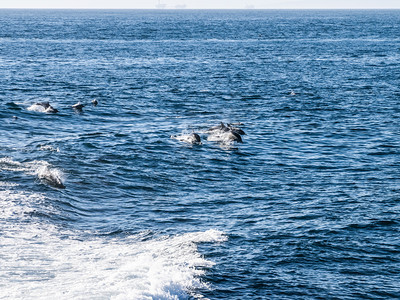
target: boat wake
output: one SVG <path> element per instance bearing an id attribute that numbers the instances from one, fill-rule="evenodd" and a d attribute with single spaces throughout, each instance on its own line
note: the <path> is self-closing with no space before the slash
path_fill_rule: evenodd
<path id="1" fill-rule="evenodd" d="M 91 235 L 83 237 L 80 233 L 63 230 L 48 222 L 37 222 L 38 216 L 26 213 L 31 211 L 30 204 L 38 204 L 45 200 L 44 194 L 14 191 L 12 186 L 5 186 L 9 190 L 0 189 L 0 211 L 7 213 L 0 218 L 0 247 L 1 251 L 0 262 L 2 269 L 0 273 L 0 298 L 22 299 L 31 298 L 67 299 L 82 298 L 88 299 L 101 298 L 126 299 L 186 299 L 190 297 L 201 298 L 195 290 L 208 289 L 209 285 L 201 280 L 201 276 L 205 273 L 206 269 L 212 267 L 214 263 L 204 258 L 197 250 L 197 244 L 207 242 L 225 242 L 227 237 L 222 232 L 215 230 L 163 237 L 150 240 L 139 234 L 122 238 L 118 237 Z"/>

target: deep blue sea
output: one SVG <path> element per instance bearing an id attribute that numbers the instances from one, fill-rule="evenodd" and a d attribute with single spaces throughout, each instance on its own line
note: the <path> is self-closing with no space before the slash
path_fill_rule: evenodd
<path id="1" fill-rule="evenodd" d="M 400 11 L 320 11 L 240 10 L 236 11 L 154 10 L 0 10 L 0 299 L 396 299 L 400 296 Z M 245 132 L 242 143 L 223 144 L 211 138 L 207 130 L 222 123 L 234 123 Z M 202 144 L 191 144 L 171 137 L 189 135 L 198 132 Z M 58 113 L 42 112 L 35 103 L 48 102 Z M 85 105 L 81 112 L 71 107 L 79 102 Z"/>

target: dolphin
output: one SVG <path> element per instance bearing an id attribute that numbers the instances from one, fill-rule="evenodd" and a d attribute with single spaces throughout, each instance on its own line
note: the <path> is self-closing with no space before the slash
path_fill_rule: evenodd
<path id="1" fill-rule="evenodd" d="M 46 101 L 44 102 L 38 102 L 29 107 L 28 110 L 41 112 L 52 113 L 56 113 L 59 111 L 53 107 L 49 104 L 50 103 Z"/>
<path id="2" fill-rule="evenodd" d="M 228 127 L 230 131 L 234 132 L 240 135 L 246 135 L 246 133 L 241 129 L 237 127 L 232 126 L 232 124 L 227 124 L 227 128 Z"/>
<path id="3" fill-rule="evenodd" d="M 230 144 L 233 142 L 243 143 L 243 141 L 241 137 L 238 133 L 232 131 L 228 131 L 226 132 L 214 133 L 209 135 L 207 139 L 209 141 L 213 141 L 218 142 L 222 144 Z"/>
<path id="4" fill-rule="evenodd" d="M 194 143 L 201 144 L 201 140 L 200 136 L 196 133 L 193 133 L 190 135 L 192 139 L 194 142 Z"/>
<path id="5" fill-rule="evenodd" d="M 241 135 L 233 131 L 232 131 L 228 133 L 225 138 L 226 139 L 229 141 L 234 141 L 239 143 L 243 143 L 241 136 Z"/>
<path id="6" fill-rule="evenodd" d="M 65 189 L 66 187 L 64 183 L 63 182 L 62 174 L 57 170 L 46 165 L 41 167 L 37 170 L 37 175 L 39 179 L 40 179 L 47 184 L 54 187 L 61 189 Z"/>
<path id="7" fill-rule="evenodd" d="M 171 138 L 178 140 L 182 142 L 185 142 L 191 144 L 202 144 L 200 136 L 196 133 L 192 132 L 194 133 L 189 134 L 185 134 L 178 136 L 171 136 Z"/>
<path id="8" fill-rule="evenodd" d="M 72 104 L 72 108 L 76 110 L 76 111 L 80 111 L 81 112 L 83 107 L 86 105 L 84 105 L 79 102 L 77 103 L 73 105 Z"/>
<path id="9" fill-rule="evenodd" d="M 61 189 L 65 189 L 66 187 L 62 181 L 58 178 L 53 176 L 49 176 L 47 177 L 43 177 L 41 178 L 44 182 L 53 187 Z"/>
<path id="10" fill-rule="evenodd" d="M 206 132 L 210 133 L 212 132 L 221 131 L 225 131 L 227 128 L 222 121 L 221 123 L 220 121 L 220 124 L 216 126 L 209 128 Z"/>

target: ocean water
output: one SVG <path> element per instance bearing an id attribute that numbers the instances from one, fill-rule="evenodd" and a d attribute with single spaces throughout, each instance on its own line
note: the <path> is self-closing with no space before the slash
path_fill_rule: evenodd
<path id="1" fill-rule="evenodd" d="M 400 11 L 87 11 L 1 10 L 0 15 L 0 299 L 387 299 L 400 297 Z M 242 143 L 223 144 L 210 138 L 207 129 L 221 123 L 236 123 L 245 133 Z M 203 140 L 201 145 L 170 138 L 197 132 Z M 31 105 L 47 101 L 58 110 L 55 114 L 38 111 Z M 71 109 L 78 101 L 86 105 L 81 112 Z"/>

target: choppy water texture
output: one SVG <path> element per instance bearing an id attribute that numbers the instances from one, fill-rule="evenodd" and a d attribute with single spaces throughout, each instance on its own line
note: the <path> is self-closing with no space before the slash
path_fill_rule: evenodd
<path id="1" fill-rule="evenodd" d="M 399 235 L 400 145 L 400 11 L 24 11 L 2 10 L 0 18 L 0 298 L 171 299 L 199 298 L 220 299 L 382 299 L 400 298 L 400 239 Z M 222 145 L 207 136 L 206 130 L 221 123 L 242 122 L 243 144 Z M 194 131 L 202 137 L 202 144 L 191 144 L 169 137 L 189 134 Z M 54 114 L 27 109 L 36 103 L 47 101 L 60 112 Z M 78 101 L 86 105 L 80 113 L 70 107 Z M 97 98 L 97 107 L 90 103 Z"/>

